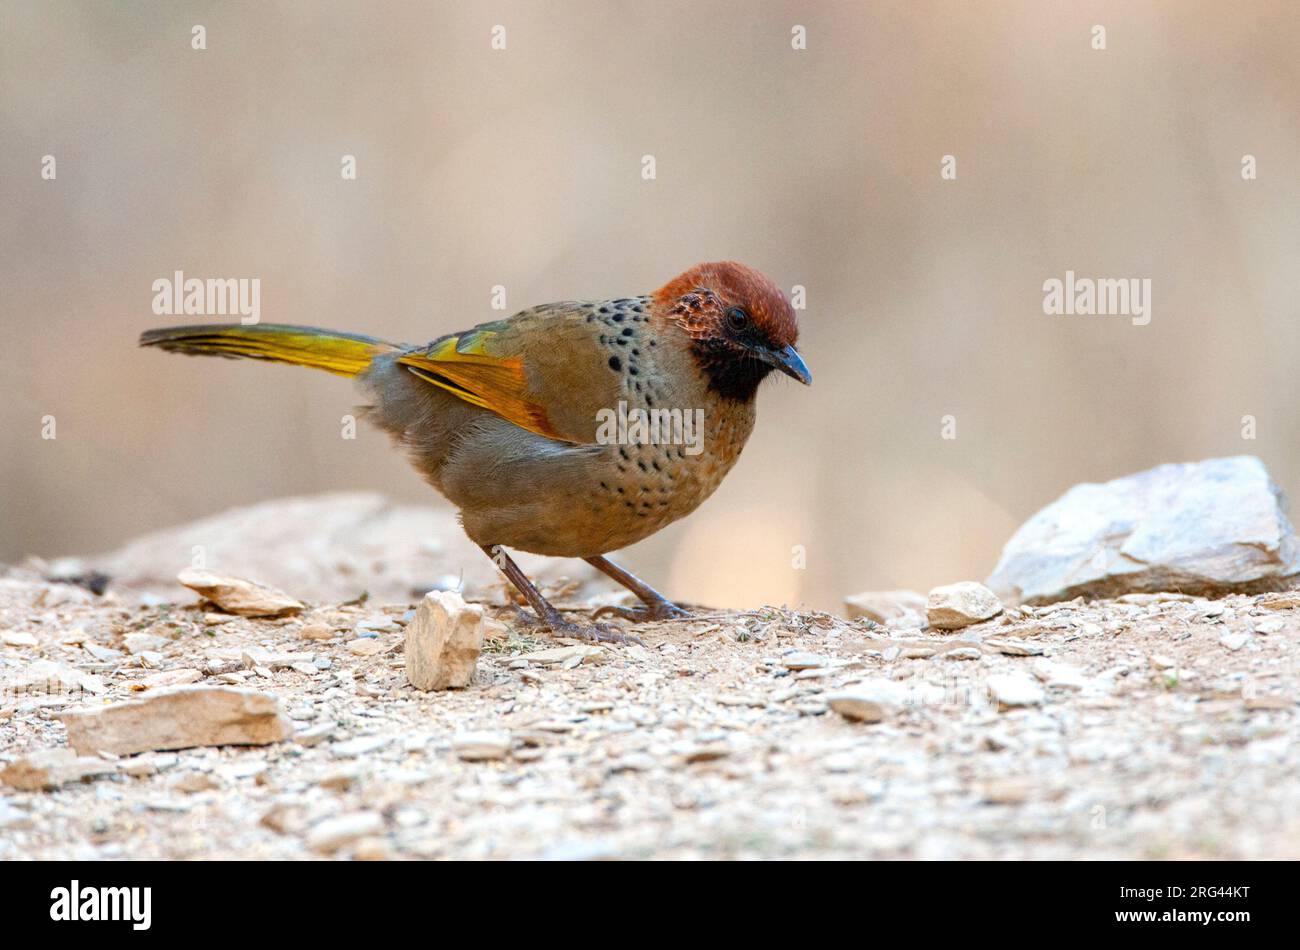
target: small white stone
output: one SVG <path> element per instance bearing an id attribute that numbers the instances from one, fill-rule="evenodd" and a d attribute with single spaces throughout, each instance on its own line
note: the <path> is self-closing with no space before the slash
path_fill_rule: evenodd
<path id="1" fill-rule="evenodd" d="M 1032 672 L 1037 678 L 1049 688 L 1053 687 L 1071 690 L 1081 690 L 1088 686 L 1090 681 L 1081 670 L 1066 664 L 1051 661 L 1044 658 L 1039 658 L 1033 663 Z"/>
<path id="2" fill-rule="evenodd" d="M 1250 634 L 1238 632 L 1236 633 L 1227 633 L 1220 637 L 1219 643 L 1230 651 L 1234 652 L 1242 648 L 1250 640 Z"/>
<path id="3" fill-rule="evenodd" d="M 330 749 L 331 754 L 336 758 L 354 758 L 368 755 L 387 746 L 395 739 L 395 735 L 373 735 L 360 737 L 333 745 Z"/>
<path id="4" fill-rule="evenodd" d="M 787 669 L 795 671 L 820 668 L 827 666 L 828 662 L 827 658 L 814 653 L 803 651 L 794 651 L 782 657 L 780 661 L 781 665 Z"/>
<path id="5" fill-rule="evenodd" d="M 86 755 L 104 751 L 119 755 L 156 750 L 226 745 L 265 745 L 285 739 L 293 732 L 289 721 L 283 714 L 278 696 L 249 690 L 195 685 L 145 693 L 138 699 L 103 706 L 91 705 L 65 711 L 58 715 L 67 728 L 69 746 Z"/>
<path id="6" fill-rule="evenodd" d="M 605 650 L 601 646 L 573 645 L 535 651 L 521 655 L 515 659 L 541 665 L 562 664 L 576 658 L 579 664 L 596 659 L 604 654 Z"/>
<path id="7" fill-rule="evenodd" d="M 1013 707 L 1039 705 L 1043 703 L 1045 696 L 1043 689 L 1031 679 L 1019 673 L 997 674 L 988 677 L 987 684 L 990 694 L 1001 707 Z"/>
<path id="8" fill-rule="evenodd" d="M 127 652 L 134 656 L 147 652 L 161 652 L 173 643 L 170 639 L 142 632 L 129 633 L 122 639 Z"/>
<path id="9" fill-rule="evenodd" d="M 905 687 L 895 681 L 879 679 L 865 681 L 847 686 L 842 690 L 824 696 L 827 706 L 845 718 L 854 721 L 871 723 L 880 722 L 900 709 L 906 699 L 907 692 Z"/>
<path id="10" fill-rule="evenodd" d="M 408 681 L 418 689 L 427 691 L 466 687 L 472 682 L 483 641 L 483 608 L 478 604 L 469 605 L 455 591 L 430 591 L 423 599 L 412 621 L 407 625 L 405 635 L 405 665 Z"/>
<path id="11" fill-rule="evenodd" d="M 276 616 L 301 612 L 304 608 L 303 604 L 281 591 L 242 578 L 220 575 L 210 571 L 195 569 L 186 569 L 177 576 L 177 580 L 183 585 L 192 589 L 230 613 L 248 617 Z"/>
<path id="12" fill-rule="evenodd" d="M 457 756 L 465 761 L 483 761 L 505 759 L 509 753 L 512 745 L 511 737 L 505 733 L 495 732 L 467 732 L 455 736 L 452 741 L 452 747 Z"/>
<path id="13" fill-rule="evenodd" d="M 311 849 L 324 853 L 332 853 L 357 840 L 381 833 L 384 827 L 383 817 L 374 812 L 356 812 L 325 819 L 311 829 L 307 836 L 307 844 Z"/>
<path id="14" fill-rule="evenodd" d="M 1003 611 L 1003 606 L 997 597 L 986 587 L 974 581 L 963 581 L 931 589 L 926 605 L 926 615 L 931 626 L 940 629 L 956 629 L 992 618 Z"/>
<path id="15" fill-rule="evenodd" d="M 851 620 L 864 617 L 877 623 L 895 625 L 891 623 L 923 618 L 926 608 L 926 598 L 919 593 L 909 590 L 894 590 L 890 591 L 869 591 L 845 597 L 846 616 Z"/>

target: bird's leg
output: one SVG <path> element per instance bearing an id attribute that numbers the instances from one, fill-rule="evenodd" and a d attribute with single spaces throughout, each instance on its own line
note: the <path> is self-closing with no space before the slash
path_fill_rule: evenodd
<path id="1" fill-rule="evenodd" d="M 642 643 L 639 638 L 625 634 L 607 625 L 595 624 L 584 626 L 565 619 L 561 613 L 543 597 L 541 593 L 500 545 L 479 545 L 482 549 L 526 599 L 536 614 L 539 621 L 557 636 L 567 636 L 599 642 Z"/>
<path id="2" fill-rule="evenodd" d="M 645 606 L 640 609 L 611 606 L 601 607 L 593 614 L 593 618 L 609 613 L 633 620 L 663 620 L 687 618 L 689 613 L 675 605 L 634 575 L 602 556 L 584 558 L 590 564 L 632 592 Z"/>

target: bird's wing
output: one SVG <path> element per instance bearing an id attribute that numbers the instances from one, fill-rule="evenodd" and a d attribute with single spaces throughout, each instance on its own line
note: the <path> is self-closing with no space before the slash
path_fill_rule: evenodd
<path id="1" fill-rule="evenodd" d="M 398 358 L 412 373 L 472 404 L 488 409 L 522 428 L 555 439 L 576 443 L 594 443 L 600 408 L 615 407 L 620 391 L 619 375 L 611 370 L 598 338 L 602 325 L 587 320 L 592 308 L 583 304 L 552 304 L 524 311 L 508 319 L 482 325 L 406 352 Z"/>

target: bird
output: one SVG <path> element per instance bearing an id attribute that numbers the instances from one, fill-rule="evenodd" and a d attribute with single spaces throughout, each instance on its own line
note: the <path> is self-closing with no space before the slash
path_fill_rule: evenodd
<path id="1" fill-rule="evenodd" d="M 389 435 L 427 482 L 458 508 L 462 527 L 520 593 L 536 616 L 528 619 L 557 635 L 596 641 L 641 642 L 607 624 L 571 622 L 547 600 L 508 554 L 511 549 L 560 558 L 581 558 L 633 593 L 641 606 L 602 609 L 632 621 L 669 620 L 690 614 L 605 556 L 648 537 L 698 508 L 732 469 L 755 425 L 757 389 L 775 371 L 810 386 L 812 375 L 796 348 L 798 327 L 794 309 L 777 283 L 735 260 L 697 264 L 652 293 L 635 297 L 545 304 L 419 345 L 402 345 L 359 334 L 282 324 L 209 324 L 152 329 L 141 334 L 140 345 L 184 354 L 256 359 L 315 368 L 356 380 L 369 401 L 359 412 Z"/>

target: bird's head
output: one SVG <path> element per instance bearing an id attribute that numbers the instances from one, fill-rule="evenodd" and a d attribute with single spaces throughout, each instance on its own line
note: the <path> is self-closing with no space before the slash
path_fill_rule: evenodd
<path id="1" fill-rule="evenodd" d="M 689 337 L 691 353 L 708 378 L 711 389 L 728 398 L 752 399 L 759 383 L 775 368 L 805 384 L 811 384 L 811 374 L 794 347 L 798 333 L 794 310 L 778 286 L 762 274 L 740 263 L 726 262 L 699 264 L 672 280 L 655 294 L 655 306 Z"/>

